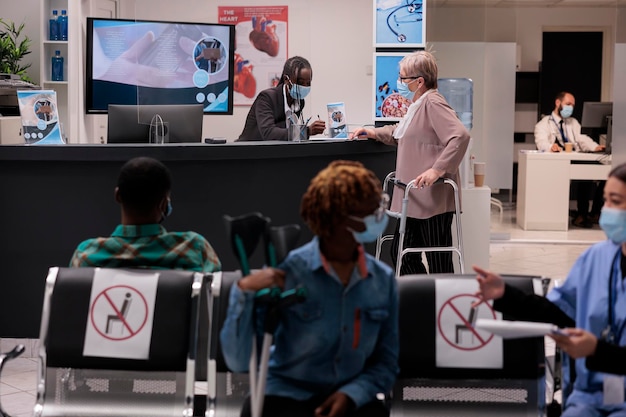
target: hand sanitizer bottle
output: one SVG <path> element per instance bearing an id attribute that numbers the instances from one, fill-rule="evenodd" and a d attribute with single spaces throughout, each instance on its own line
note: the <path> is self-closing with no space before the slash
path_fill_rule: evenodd
<path id="1" fill-rule="evenodd" d="M 60 50 L 55 50 L 55 56 L 52 57 L 51 62 L 51 81 L 63 81 L 63 72 L 64 58 L 60 54 Z"/>
<path id="2" fill-rule="evenodd" d="M 59 32 L 59 36 L 60 40 L 67 41 L 68 39 L 68 19 L 66 10 L 62 10 L 61 15 L 58 19 Z"/>
<path id="3" fill-rule="evenodd" d="M 60 38 L 59 34 L 58 17 L 58 12 L 56 9 L 52 11 L 52 15 L 49 20 L 49 40 L 59 40 Z"/>

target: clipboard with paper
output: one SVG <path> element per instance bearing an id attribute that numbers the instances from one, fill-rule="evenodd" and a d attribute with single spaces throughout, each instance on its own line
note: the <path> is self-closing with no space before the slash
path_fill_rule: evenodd
<path id="1" fill-rule="evenodd" d="M 566 335 L 559 327 L 551 323 L 547 323 L 520 321 L 498 320 L 488 319 L 477 319 L 475 325 L 476 328 L 487 331 L 506 339 L 537 337 L 553 334 Z"/>

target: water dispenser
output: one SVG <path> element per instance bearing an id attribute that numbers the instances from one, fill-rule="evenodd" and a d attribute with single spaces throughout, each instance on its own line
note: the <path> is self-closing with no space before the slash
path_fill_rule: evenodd
<path id="1" fill-rule="evenodd" d="M 462 123 L 468 131 L 471 131 L 473 124 L 473 81 L 468 78 L 443 78 L 438 80 L 438 90 L 444 97 L 448 103 L 454 110 Z M 471 149 L 473 140 L 470 140 L 466 153 L 459 167 L 461 178 L 461 188 L 467 188 L 473 185 L 473 180 L 471 154 Z"/>

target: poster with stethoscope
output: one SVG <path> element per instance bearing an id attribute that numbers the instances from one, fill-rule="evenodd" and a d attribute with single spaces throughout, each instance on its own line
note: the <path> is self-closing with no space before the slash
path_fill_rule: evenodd
<path id="1" fill-rule="evenodd" d="M 399 94 L 397 88 L 397 80 L 399 76 L 399 63 L 407 53 L 374 53 L 374 73 L 373 77 L 374 83 L 373 88 L 374 98 L 373 102 L 374 106 L 373 116 L 375 121 L 399 121 L 406 113 L 411 103 L 411 101 Z"/>
<path id="2" fill-rule="evenodd" d="M 426 42 L 425 35 L 426 9 L 426 0 L 373 0 L 374 4 L 374 47 L 420 48 L 425 46 Z"/>
<path id="3" fill-rule="evenodd" d="M 236 33 L 234 67 L 233 101 L 236 106 L 241 106 L 251 105 L 260 91 L 278 85 L 284 64 L 287 59 L 288 42 L 288 6 L 218 6 L 218 16 L 219 23 L 235 25 Z"/>

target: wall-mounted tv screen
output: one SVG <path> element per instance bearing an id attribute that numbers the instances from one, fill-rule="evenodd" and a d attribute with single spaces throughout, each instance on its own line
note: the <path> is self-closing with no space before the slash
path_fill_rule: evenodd
<path id="1" fill-rule="evenodd" d="M 206 23 L 192 23 L 115 19 L 87 18 L 86 113 L 107 113 L 109 104 L 148 105 L 203 104 L 204 114 L 233 114 L 233 102 L 234 26 L 230 25 Z"/>

